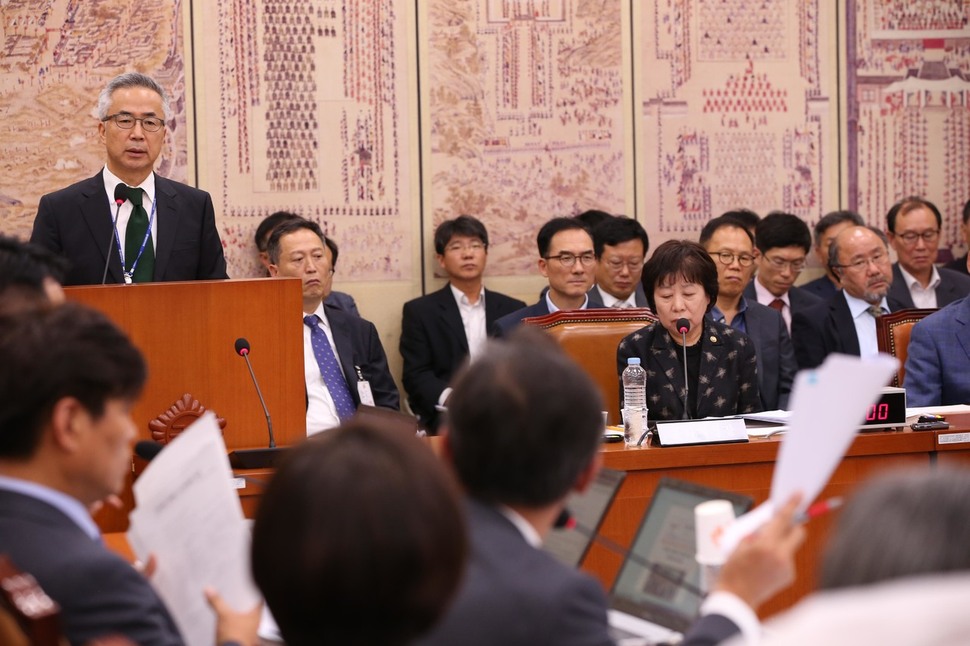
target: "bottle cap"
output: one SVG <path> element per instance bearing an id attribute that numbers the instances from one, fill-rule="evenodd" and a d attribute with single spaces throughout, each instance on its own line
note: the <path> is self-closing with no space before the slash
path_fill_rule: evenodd
<path id="1" fill-rule="evenodd" d="M 627 361 L 628 366 L 629 365 L 640 365 L 641 361 L 642 360 L 638 357 L 629 357 Z"/>

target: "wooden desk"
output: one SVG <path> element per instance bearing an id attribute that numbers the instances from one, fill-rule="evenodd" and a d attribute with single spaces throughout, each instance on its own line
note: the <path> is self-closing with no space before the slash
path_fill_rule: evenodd
<path id="1" fill-rule="evenodd" d="M 753 440 L 749 443 L 705 446 L 625 448 L 622 444 L 604 446 L 604 466 L 629 472 L 601 528 L 601 534 L 619 544 L 629 547 L 660 478 L 668 476 L 752 496 L 757 504 L 768 498 L 779 442 L 774 438 L 766 440 Z M 929 466 L 933 463 L 936 449 L 936 434 L 931 432 L 916 433 L 908 430 L 900 432 L 874 432 L 859 435 L 820 496 L 847 495 L 861 482 L 879 471 L 898 466 L 913 465 Z M 833 516 L 824 516 L 809 523 L 807 540 L 796 558 L 797 582 L 762 607 L 761 616 L 768 616 L 792 605 L 816 587 L 816 571 Z M 583 563 L 583 568 L 599 579 L 606 589 L 610 588 L 622 562 L 622 557 L 595 543 Z"/>

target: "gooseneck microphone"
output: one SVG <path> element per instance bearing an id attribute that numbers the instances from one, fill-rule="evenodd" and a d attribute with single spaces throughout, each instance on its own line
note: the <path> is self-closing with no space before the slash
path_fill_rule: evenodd
<path id="1" fill-rule="evenodd" d="M 276 448 L 276 444 L 273 429 L 270 413 L 264 399 L 259 386 L 249 358 L 250 346 L 249 342 L 244 338 L 237 338 L 235 342 L 235 352 L 245 359 L 248 368 L 260 402 L 262 406 L 266 419 L 268 429 L 269 443 L 269 448 Z"/>
<path id="2" fill-rule="evenodd" d="M 124 202 L 128 199 L 127 194 L 127 185 L 120 183 L 114 188 L 114 201 L 116 205 L 116 210 L 112 224 L 112 234 L 107 247 L 106 260 L 103 272 L 102 285 L 106 284 L 106 278 L 110 261 L 111 251 L 111 243 L 117 239 L 117 221 L 120 213 L 120 209 Z"/>
<path id="3" fill-rule="evenodd" d="M 676 321 L 676 326 L 682 337 L 682 345 L 683 363 L 685 384 L 684 399 L 684 411 L 681 419 L 687 420 L 692 419 L 689 410 L 689 380 L 687 370 L 687 341 L 686 336 L 688 331 L 690 330 L 691 324 L 689 320 L 685 318 L 681 318 Z"/>
<path id="4" fill-rule="evenodd" d="M 672 571 L 665 568 L 662 564 L 649 561 L 641 557 L 633 551 L 626 549 L 609 539 L 576 522 L 568 509 L 564 507 L 554 522 L 554 529 L 566 531 L 574 530 L 596 542 L 612 552 L 648 570 L 654 574 L 700 599 L 704 599 L 707 595 L 704 591 L 686 581 L 682 576 L 678 576 Z"/>

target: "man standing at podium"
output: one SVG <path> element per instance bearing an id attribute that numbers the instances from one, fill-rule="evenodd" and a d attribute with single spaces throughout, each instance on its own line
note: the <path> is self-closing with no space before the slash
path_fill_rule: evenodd
<path id="1" fill-rule="evenodd" d="M 98 108 L 100 140 L 105 146 L 107 160 L 104 169 L 94 176 L 41 198 L 30 241 L 64 257 L 70 264 L 64 283 L 68 285 L 221 279 L 228 278 L 223 250 L 216 226 L 211 196 L 203 191 L 159 176 L 152 171 L 165 139 L 166 121 L 172 115 L 167 93 L 154 79 L 139 73 L 126 73 L 112 79 L 100 94 Z"/>
<path id="2" fill-rule="evenodd" d="M 282 223 L 273 231 L 268 244 L 271 276 L 301 278 L 303 287 L 304 361 L 307 397 L 307 433 L 311 434 L 337 426 L 344 420 L 352 416 L 361 403 L 399 410 L 399 394 L 388 368 L 386 356 L 375 326 L 370 322 L 323 303 L 331 289 L 338 252 L 337 243 L 325 237 L 317 223 L 302 219 Z"/>

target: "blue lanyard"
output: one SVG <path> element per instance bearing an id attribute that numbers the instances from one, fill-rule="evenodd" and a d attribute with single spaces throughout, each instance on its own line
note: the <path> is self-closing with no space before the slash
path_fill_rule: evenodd
<path id="1" fill-rule="evenodd" d="M 115 222 L 115 239 L 122 266 L 124 279 L 125 284 L 132 284 L 133 280 L 133 275 L 146 246 L 147 242 L 150 238 L 153 220 L 156 212 L 157 199 L 153 200 L 147 229 L 137 255 L 131 267 L 128 271 L 124 271 L 125 263 L 124 252 L 120 240 L 120 236 L 117 229 L 117 222 Z M 133 203 L 132 213 L 135 207 Z"/>

